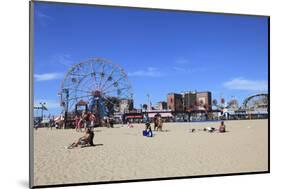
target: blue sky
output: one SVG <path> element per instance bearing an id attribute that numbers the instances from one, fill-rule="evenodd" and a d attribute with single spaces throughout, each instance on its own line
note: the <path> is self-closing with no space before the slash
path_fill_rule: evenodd
<path id="1" fill-rule="evenodd" d="M 153 104 L 159 101 L 166 100 L 167 93 L 193 90 L 202 91 L 210 90 L 214 100 L 223 97 L 229 100 L 233 95 L 241 103 L 246 96 L 254 93 L 267 91 L 268 65 L 268 33 L 266 17 L 238 16 L 184 12 L 103 7 L 39 3 L 35 2 L 34 25 L 34 88 L 35 104 L 46 101 L 50 114 L 56 114 L 60 112 L 58 92 L 65 73 L 72 65 L 92 57 L 102 57 L 108 59 L 124 68 L 132 85 L 134 95 L 135 107 L 139 108 L 140 104 L 147 103 L 147 95 L 149 93 Z"/>

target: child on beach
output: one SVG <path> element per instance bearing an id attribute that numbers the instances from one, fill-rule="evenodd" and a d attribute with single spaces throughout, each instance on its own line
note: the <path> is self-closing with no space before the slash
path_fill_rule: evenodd
<path id="1" fill-rule="evenodd" d="M 146 128 L 147 129 L 143 130 L 143 136 L 149 137 L 153 137 L 152 129 L 151 128 L 150 123 L 146 123 Z"/>

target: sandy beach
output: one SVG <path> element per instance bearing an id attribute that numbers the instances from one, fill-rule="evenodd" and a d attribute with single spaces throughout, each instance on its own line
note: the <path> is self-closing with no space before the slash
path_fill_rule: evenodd
<path id="1" fill-rule="evenodd" d="M 164 129 L 167 132 L 154 132 L 155 136 L 153 138 L 143 137 L 141 132 L 144 128 L 144 124 L 134 124 L 134 128 L 123 127 L 120 125 L 114 125 L 115 128 L 95 128 L 95 134 L 94 143 L 98 146 L 72 149 L 65 149 L 65 147 L 78 139 L 83 133 L 72 130 L 59 130 L 42 128 L 34 131 L 34 185 L 45 185 L 77 183 L 123 180 L 155 178 L 214 174 L 267 171 L 268 167 L 268 120 L 245 120 L 241 121 L 225 121 L 226 128 L 228 132 L 224 133 L 208 133 L 201 131 L 190 133 L 189 128 L 201 129 L 205 127 L 214 127 L 218 128 L 220 122 L 164 123 Z"/>

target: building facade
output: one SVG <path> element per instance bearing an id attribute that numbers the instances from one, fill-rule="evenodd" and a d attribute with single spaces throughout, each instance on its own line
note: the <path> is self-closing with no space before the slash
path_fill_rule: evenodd
<path id="1" fill-rule="evenodd" d="M 121 99 L 119 104 L 120 112 L 124 113 L 128 111 L 133 110 L 133 100 L 131 99 Z"/>
<path id="2" fill-rule="evenodd" d="M 182 94 L 173 93 L 169 93 L 167 97 L 167 105 L 169 110 L 176 111 L 183 111 L 183 101 Z"/>
<path id="3" fill-rule="evenodd" d="M 208 109 L 206 110 L 211 110 L 212 105 L 212 101 L 211 92 L 207 91 L 205 92 L 197 92 L 196 95 L 197 107 L 198 110 L 203 110 Z"/>
<path id="4" fill-rule="evenodd" d="M 197 97 L 196 92 L 186 92 L 182 94 L 183 96 L 183 107 L 185 111 L 189 110 L 189 109 L 193 110 L 195 106 Z"/>

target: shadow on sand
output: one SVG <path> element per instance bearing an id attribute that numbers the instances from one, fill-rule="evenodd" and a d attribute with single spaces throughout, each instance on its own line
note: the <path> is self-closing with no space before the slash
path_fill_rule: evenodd
<path id="1" fill-rule="evenodd" d="M 164 132 L 169 132 L 171 131 L 166 129 L 161 131 L 159 130 L 160 131 L 155 130 L 155 131 L 153 129 L 153 132 L 159 132 L 159 133 Z"/>
<path id="2" fill-rule="evenodd" d="M 89 145 L 81 147 L 82 148 L 95 147 L 99 146 L 103 146 L 103 144 L 94 144 L 93 146 Z"/>
<path id="3" fill-rule="evenodd" d="M 102 130 L 95 129 L 94 132 L 102 132 Z"/>

